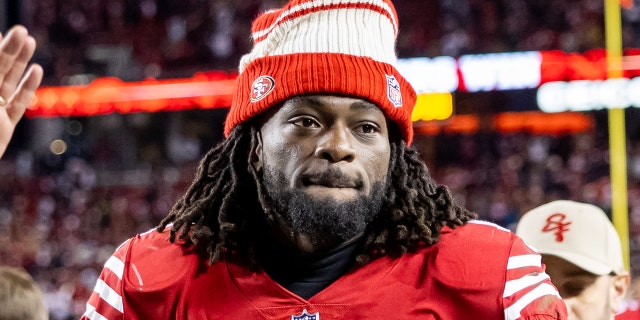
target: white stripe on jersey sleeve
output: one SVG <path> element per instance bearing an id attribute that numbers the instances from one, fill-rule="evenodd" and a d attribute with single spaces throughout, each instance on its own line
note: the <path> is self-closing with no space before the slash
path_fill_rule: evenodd
<path id="1" fill-rule="evenodd" d="M 511 230 L 505 228 L 501 226 L 491 222 L 480 220 L 472 220 L 468 222 L 470 223 L 482 225 L 490 226 L 503 231 L 511 233 Z"/>
<path id="2" fill-rule="evenodd" d="M 561 298 L 554 287 L 547 283 L 542 283 L 534 289 L 526 294 L 519 299 L 512 305 L 504 310 L 505 316 L 505 320 L 514 320 L 519 318 L 521 314 L 520 313 L 523 309 L 533 301 L 543 296 L 552 295 Z"/>
<path id="3" fill-rule="evenodd" d="M 121 280 L 123 275 L 124 269 L 124 263 L 119 259 L 114 256 L 111 256 L 107 261 L 105 264 L 105 268 L 109 269 L 110 270 Z"/>
<path id="4" fill-rule="evenodd" d="M 122 313 L 124 312 L 122 297 L 114 290 L 110 287 L 102 280 L 98 278 L 94 291 L 99 294 L 100 298 L 116 309 Z"/>
<path id="5" fill-rule="evenodd" d="M 541 267 L 541 256 L 538 254 L 529 254 L 527 255 L 512 256 L 508 258 L 507 270 L 510 270 L 525 267 Z"/>
<path id="6" fill-rule="evenodd" d="M 503 297 L 508 297 L 517 292 L 528 287 L 531 287 L 539 283 L 543 282 L 547 279 L 549 279 L 548 275 L 544 273 L 537 274 L 529 274 L 522 278 L 508 281 L 506 282 Z"/>
<path id="7" fill-rule="evenodd" d="M 88 303 L 86 305 L 86 310 L 83 316 L 91 320 L 107 320 L 109 319 L 105 317 L 96 311 L 96 309 Z"/>

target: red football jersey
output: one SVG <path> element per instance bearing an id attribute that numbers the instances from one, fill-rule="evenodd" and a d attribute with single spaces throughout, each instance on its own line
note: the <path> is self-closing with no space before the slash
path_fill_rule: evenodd
<path id="1" fill-rule="evenodd" d="M 386 257 L 377 259 L 362 267 L 355 268 L 309 299 L 305 300 L 282 287 L 263 272 L 251 272 L 244 267 L 230 262 L 220 262 L 212 265 L 191 251 L 168 241 L 168 232 L 151 231 L 137 236 L 122 244 L 106 263 L 82 319 L 275 319 L 298 320 L 371 319 L 567 319 L 566 307 L 543 269 L 540 255 L 510 231 L 489 223 L 475 221 L 455 229 L 443 228 L 438 244 L 393 259 Z"/>

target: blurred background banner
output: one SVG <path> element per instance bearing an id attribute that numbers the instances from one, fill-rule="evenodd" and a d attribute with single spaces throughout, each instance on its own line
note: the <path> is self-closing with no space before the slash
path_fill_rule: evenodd
<path id="1" fill-rule="evenodd" d="M 18 23 L 27 26 L 39 44 L 34 60 L 45 67 L 45 79 L 26 117 L 20 123 L 0 167 L 0 263 L 25 267 L 41 285 L 51 308 L 51 319 L 75 319 L 82 313 L 99 271 L 115 247 L 131 236 L 155 226 L 189 185 L 200 157 L 223 137 L 223 126 L 240 56 L 250 50 L 250 22 L 259 12 L 280 5 L 285 1 L 161 0 L 0 0 L 0 31 Z M 479 213 L 480 217 L 511 229 L 523 213 L 550 200 L 569 199 L 598 205 L 613 218 L 614 190 L 612 152 L 610 108 L 617 110 L 617 125 L 626 130 L 615 139 L 626 163 L 622 171 L 628 227 L 629 265 L 634 276 L 640 274 L 640 39 L 640 6 L 631 0 L 619 1 L 620 75 L 610 76 L 605 0 L 480 0 L 404 0 L 395 2 L 400 20 L 400 32 L 398 40 L 399 68 L 420 94 L 413 117 L 416 136 L 413 142 L 427 162 L 436 181 L 450 187 L 457 202 Z"/>

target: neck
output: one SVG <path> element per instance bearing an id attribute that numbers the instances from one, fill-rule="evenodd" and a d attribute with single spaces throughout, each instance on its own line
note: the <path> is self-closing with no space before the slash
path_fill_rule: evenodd
<path id="1" fill-rule="evenodd" d="M 303 252 L 296 248 L 283 246 L 271 241 L 257 242 L 256 252 L 258 260 L 261 266 L 269 276 L 281 285 L 296 294 L 306 299 L 314 295 L 331 284 L 348 271 L 354 264 L 355 253 L 361 242 L 361 237 L 359 237 L 338 245 L 328 250 L 318 251 L 311 253 Z"/>

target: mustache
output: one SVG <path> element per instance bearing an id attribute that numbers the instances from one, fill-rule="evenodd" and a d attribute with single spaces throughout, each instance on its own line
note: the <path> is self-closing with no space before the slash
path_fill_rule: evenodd
<path id="1" fill-rule="evenodd" d="M 331 168 L 327 170 L 322 172 L 311 172 L 305 173 L 301 175 L 301 180 L 304 186 L 313 185 L 320 185 L 328 187 L 339 188 L 360 188 L 363 186 L 363 182 L 361 178 L 357 177 L 352 177 L 344 173 L 340 170 L 336 168 Z"/>

